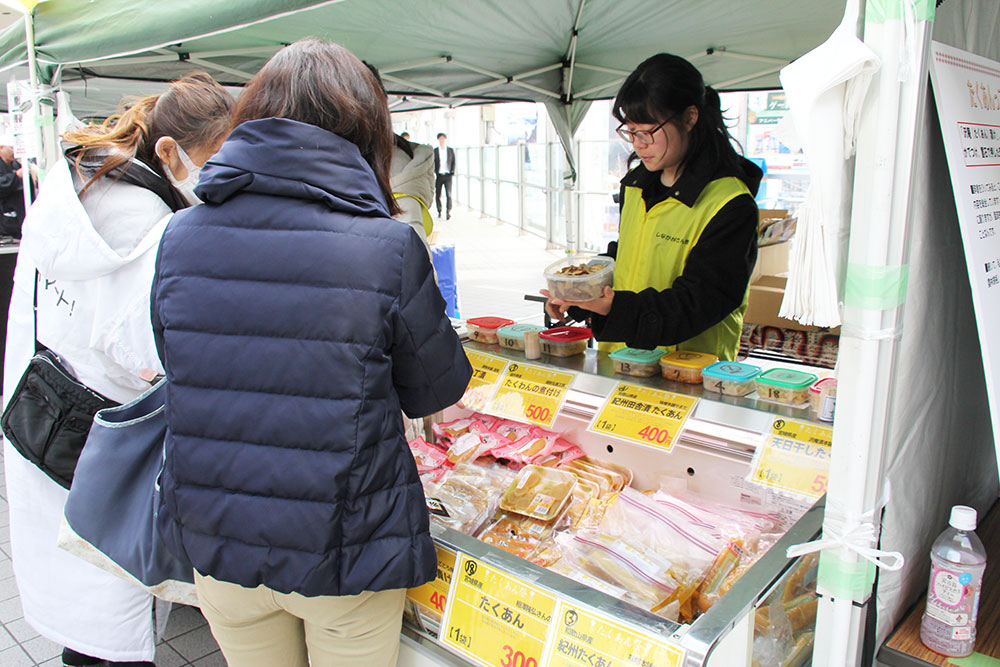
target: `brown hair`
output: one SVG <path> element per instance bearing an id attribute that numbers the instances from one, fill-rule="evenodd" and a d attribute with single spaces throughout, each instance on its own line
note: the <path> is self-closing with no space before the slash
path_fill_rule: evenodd
<path id="1" fill-rule="evenodd" d="M 385 95 L 378 81 L 365 64 L 341 45 L 314 39 L 302 39 L 286 47 L 273 56 L 247 84 L 234 109 L 234 125 L 253 120 L 276 117 L 307 123 L 331 132 L 356 145 L 374 173 L 391 215 L 401 212 L 392 195 L 389 178 L 394 139 Z"/>
<path id="2" fill-rule="evenodd" d="M 197 71 L 171 83 L 165 92 L 122 103 L 122 110 L 106 119 L 102 124 L 88 126 L 64 133 L 63 139 L 84 149 L 76 153 L 77 170 L 87 153 L 99 151 L 108 153 L 99 169 L 87 182 L 84 190 L 103 175 L 135 158 L 141 161 L 161 175 L 165 175 L 154 150 L 156 142 L 163 136 L 171 136 L 187 151 L 211 145 L 226 135 L 231 128 L 229 116 L 234 103 L 233 97 L 207 73 Z"/>

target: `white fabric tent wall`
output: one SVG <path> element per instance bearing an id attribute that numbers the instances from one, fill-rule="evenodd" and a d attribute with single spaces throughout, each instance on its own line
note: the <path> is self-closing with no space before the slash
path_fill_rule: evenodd
<path id="1" fill-rule="evenodd" d="M 902 571 L 880 573 L 876 602 L 878 614 L 876 646 L 881 644 L 927 585 L 930 544 L 945 525 L 952 504 L 969 504 L 984 512 L 998 497 L 997 465 L 985 388 L 985 379 L 957 215 L 933 98 L 927 86 L 927 112 L 918 132 L 909 222 L 909 281 L 885 442 L 884 465 L 894 493 L 882 523 L 882 549 L 901 551 L 908 559 Z M 1000 3 L 965 0 L 947 0 L 937 9 L 932 36 L 937 40 L 1000 61 Z"/>

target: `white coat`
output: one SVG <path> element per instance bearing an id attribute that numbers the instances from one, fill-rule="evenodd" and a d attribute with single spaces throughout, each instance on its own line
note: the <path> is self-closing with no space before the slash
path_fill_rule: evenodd
<path id="1" fill-rule="evenodd" d="M 49 174 L 25 219 L 9 312 L 3 387 L 3 399 L 9 399 L 33 353 L 32 301 L 36 267 L 38 271 L 38 341 L 58 354 L 80 381 L 116 402 L 128 402 L 150 386 L 138 377 L 143 368 L 163 372 L 154 347 L 149 310 L 149 295 L 157 247 L 170 213 L 168 206 L 149 190 L 123 182 L 103 179 L 78 198 L 71 169 L 64 159 Z M 114 661 L 152 661 L 156 650 L 152 597 L 142 589 L 73 556 L 57 547 L 58 531 L 68 493 L 6 443 L 4 447 L 13 567 L 26 620 L 44 637 L 82 653 Z"/>

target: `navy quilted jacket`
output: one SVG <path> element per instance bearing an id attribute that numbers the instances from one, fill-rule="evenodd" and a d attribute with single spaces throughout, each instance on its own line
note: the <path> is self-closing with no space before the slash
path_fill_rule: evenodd
<path id="1" fill-rule="evenodd" d="M 423 243 L 408 225 L 390 219 L 376 179 L 354 144 L 314 126 L 284 119 L 264 119 L 241 124 L 204 168 L 196 192 L 207 203 L 175 214 L 162 239 L 152 293 L 154 332 L 168 378 L 166 460 L 157 526 L 170 549 L 189 558 L 199 572 L 232 583 L 306 595 L 343 595 L 418 585 L 434 578 L 436 561 L 421 484 L 404 436 L 400 411 L 423 417 L 459 400 L 472 371 L 447 317 Z"/>

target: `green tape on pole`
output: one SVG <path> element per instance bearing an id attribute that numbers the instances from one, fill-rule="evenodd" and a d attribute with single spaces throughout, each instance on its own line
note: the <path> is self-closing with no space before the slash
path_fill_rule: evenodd
<path id="1" fill-rule="evenodd" d="M 37 127 L 48 127 L 54 125 L 55 122 L 53 116 L 46 114 L 42 115 L 36 115 L 34 118 L 34 122 Z"/>
<path id="2" fill-rule="evenodd" d="M 908 265 L 896 266 L 872 266 L 856 264 L 848 264 L 845 285 L 845 306 L 870 310 L 888 310 L 898 307 L 905 301 L 908 278 Z"/>
<path id="3" fill-rule="evenodd" d="M 870 596 L 875 577 L 875 565 L 864 559 L 854 562 L 847 562 L 832 554 L 824 551 L 820 555 L 817 578 L 817 583 L 825 592 L 834 597 L 862 601 Z"/>
<path id="4" fill-rule="evenodd" d="M 913 11 L 917 21 L 934 21 L 936 4 L 934 0 L 868 0 L 866 4 L 865 23 L 882 23 L 893 18 L 897 20 L 904 18 L 903 8 L 905 3 L 913 4 Z"/>
<path id="5" fill-rule="evenodd" d="M 962 667 L 1000 667 L 1000 659 L 978 653 L 974 653 L 969 656 L 962 658 L 948 658 L 948 663 Z"/>

